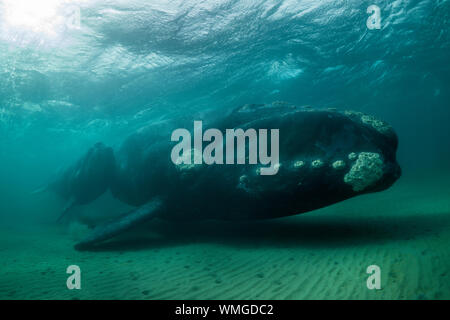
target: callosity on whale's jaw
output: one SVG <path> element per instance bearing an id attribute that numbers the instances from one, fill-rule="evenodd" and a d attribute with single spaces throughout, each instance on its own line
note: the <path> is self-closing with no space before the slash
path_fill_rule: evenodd
<path id="1" fill-rule="evenodd" d="M 278 144 L 279 152 L 275 166 L 277 174 L 265 175 L 260 173 L 268 165 L 243 163 L 239 164 L 189 164 L 171 160 L 171 152 L 176 144 L 170 136 L 178 128 L 192 128 L 195 119 L 184 123 L 177 120 L 152 124 L 128 137 L 114 155 L 111 149 L 99 144 L 75 165 L 69 169 L 72 185 L 88 186 L 89 175 L 92 174 L 92 186 L 74 194 L 80 204 L 96 198 L 108 185 L 114 197 L 137 208 L 119 219 L 99 227 L 87 238 L 78 244 L 77 248 L 84 249 L 113 237 L 143 222 L 156 217 L 173 221 L 209 219 L 232 220 L 244 220 L 267 219 L 298 214 L 330 205 L 361 194 L 386 190 L 400 177 L 401 171 L 396 159 L 398 142 L 396 134 L 388 124 L 373 117 L 357 112 L 299 107 L 283 103 L 275 103 L 268 105 L 247 105 L 234 109 L 217 121 L 204 121 L 204 131 L 210 128 L 225 133 L 228 129 L 257 130 L 277 130 L 279 134 Z M 74 178 L 80 168 L 83 175 L 83 180 Z M 250 150 L 248 144 L 245 149 L 247 157 Z M 273 142 L 269 141 L 268 151 Z"/>

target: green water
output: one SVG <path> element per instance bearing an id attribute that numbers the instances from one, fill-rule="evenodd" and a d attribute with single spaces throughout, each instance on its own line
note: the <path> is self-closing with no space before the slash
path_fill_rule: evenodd
<path id="1" fill-rule="evenodd" d="M 0 299 L 110 299 L 232 298 L 307 299 L 450 299 L 450 255 L 447 248 L 450 238 L 449 164 L 450 158 L 449 59 L 450 45 L 449 34 L 450 2 L 445 0 L 295 1 L 73 1 L 69 7 L 64 1 L 46 0 L 37 7 L 30 2 L 2 0 L 0 4 L 0 233 Z M 97 141 L 116 147 L 130 134 L 142 127 L 166 119 L 213 112 L 218 117 L 229 109 L 248 103 L 267 103 L 281 101 L 318 108 L 349 109 L 375 115 L 391 124 L 399 136 L 398 159 L 404 175 L 392 188 L 382 193 L 363 196 L 305 215 L 263 223 L 231 225 L 211 223 L 176 226 L 159 223 L 128 234 L 103 250 L 92 252 L 76 252 L 72 245 L 88 231 L 83 225 L 130 209 L 107 194 L 90 205 L 77 208 L 72 223 L 59 225 L 54 222 L 66 203 L 52 193 L 30 194 L 48 181 L 62 167 L 67 167 Z M 73 263 L 83 270 L 83 289 L 67 290 L 65 269 Z M 366 289 L 366 266 L 379 264 L 382 271 L 382 291 Z M 380 7 L 381 28 L 369 30 L 366 24 L 370 4 Z"/>

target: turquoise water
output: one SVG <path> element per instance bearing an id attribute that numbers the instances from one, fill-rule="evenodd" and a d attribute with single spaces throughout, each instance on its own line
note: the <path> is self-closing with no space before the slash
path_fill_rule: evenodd
<path id="1" fill-rule="evenodd" d="M 209 1 L 190 0 L 164 1 L 69 1 L 47 0 L 37 6 L 30 1 L 1 0 L 0 7 L 0 221 L 2 228 L 56 228 L 64 240 L 68 236 L 53 223 L 65 204 L 55 196 L 31 196 L 31 192 L 47 182 L 57 170 L 70 164 L 97 141 L 117 147 L 124 138 L 144 125 L 175 117 L 212 112 L 218 115 L 231 108 L 249 103 L 268 103 L 280 101 L 320 108 L 350 109 L 374 115 L 392 124 L 399 137 L 398 158 L 406 178 L 424 173 L 428 180 L 441 179 L 450 169 L 449 101 L 450 75 L 449 63 L 450 43 L 449 32 L 450 2 L 446 0 L 389 0 Z M 366 11 L 371 4 L 380 7 L 381 29 L 368 29 L 366 22 L 370 15 Z M 117 205 L 106 198 L 100 206 L 118 209 Z M 422 181 L 411 179 L 419 191 Z M 10 281 L 4 277 L 0 284 L 9 285 Z M 5 253 L 9 247 L 7 240 L 2 246 Z M 449 297 L 447 291 L 435 297 Z M 445 203 L 441 212 L 448 214 Z M 448 266 L 448 254 L 443 265 Z"/>

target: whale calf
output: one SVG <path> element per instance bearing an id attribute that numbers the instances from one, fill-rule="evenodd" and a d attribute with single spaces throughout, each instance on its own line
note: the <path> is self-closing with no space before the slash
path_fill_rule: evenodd
<path id="1" fill-rule="evenodd" d="M 136 208 L 112 222 L 98 226 L 83 240 L 76 244 L 76 249 L 87 249 L 126 231 L 143 222 L 155 218 L 178 221 L 210 219 L 229 220 L 252 220 L 276 218 L 298 214 L 327 206 L 361 194 L 381 191 L 390 187 L 401 176 L 401 170 L 396 158 L 398 138 L 391 126 L 371 116 L 358 112 L 300 107 L 284 103 L 247 105 L 236 108 L 216 120 L 203 121 L 205 129 L 216 128 L 224 133 L 229 128 L 254 129 L 279 129 L 279 161 L 276 175 L 260 175 L 262 164 L 198 164 L 174 163 L 171 159 L 171 153 L 177 142 L 171 141 L 171 133 L 178 128 L 190 128 L 195 119 L 158 122 L 147 126 L 130 135 L 116 152 L 102 144 L 98 144 L 62 175 L 55 189 L 62 188 L 66 198 L 72 198 L 75 205 L 89 203 L 109 189 L 114 197 Z"/>
<path id="2" fill-rule="evenodd" d="M 111 184 L 114 176 L 115 167 L 115 161 L 112 148 L 106 146 L 102 143 L 97 143 L 86 152 L 76 163 L 65 170 L 55 179 L 45 187 L 45 189 L 54 191 L 66 201 L 66 205 L 58 220 L 59 221 L 65 217 L 73 207 L 90 203 L 107 191 Z"/>

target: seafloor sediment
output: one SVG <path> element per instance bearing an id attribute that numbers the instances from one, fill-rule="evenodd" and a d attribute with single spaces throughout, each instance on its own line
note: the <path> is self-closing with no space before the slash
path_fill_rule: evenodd
<path id="1" fill-rule="evenodd" d="M 0 227 L 0 299 L 450 299 L 450 205 L 448 175 L 424 173 L 406 175 L 388 191 L 356 198 L 327 208 L 295 217 L 256 223 L 229 223 L 209 222 L 174 226 L 158 222 L 151 227 L 162 232 L 135 233 L 90 252 L 78 252 L 73 249 L 76 235 L 60 227 Z M 67 290 L 66 285 L 66 267 L 72 264 L 80 265 L 82 275 L 82 290 Z M 366 268 L 373 263 L 381 267 L 381 290 L 368 290 Z"/>

